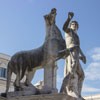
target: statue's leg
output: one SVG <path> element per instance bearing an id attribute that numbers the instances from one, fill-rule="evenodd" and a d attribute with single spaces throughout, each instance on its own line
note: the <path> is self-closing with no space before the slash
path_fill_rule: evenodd
<path id="1" fill-rule="evenodd" d="M 16 75 L 16 79 L 14 83 L 14 85 L 15 91 L 19 91 L 20 89 L 20 73 L 19 71 Z"/>
<path id="2" fill-rule="evenodd" d="M 71 64 L 72 60 L 70 59 L 72 59 L 70 55 L 66 58 L 64 71 L 64 76 L 65 78 L 67 74 L 68 76 L 69 72 L 70 74 L 72 70 Z"/>
<path id="3" fill-rule="evenodd" d="M 69 72 L 69 76 L 68 85 L 67 84 L 66 88 L 68 95 L 70 95 L 74 94 L 75 97 L 76 95 L 77 99 L 79 97 L 79 93 L 78 82 L 78 78 L 77 69 L 79 58 L 79 52 L 78 48 L 75 48 L 74 50 L 70 52 L 70 56 L 68 56 L 68 60 L 67 69 L 68 74 Z"/>
<path id="4" fill-rule="evenodd" d="M 63 80 L 62 85 L 60 91 L 60 93 L 66 93 L 67 94 L 66 86 L 68 86 L 69 80 L 69 75 L 66 75 Z"/>
<path id="5" fill-rule="evenodd" d="M 65 59 L 64 71 L 64 76 L 65 78 L 68 72 L 67 68 L 68 66 L 68 58 Z"/>
<path id="6" fill-rule="evenodd" d="M 78 77 L 78 82 L 79 94 L 81 96 L 82 87 L 83 83 L 85 77 L 84 72 L 82 68 L 80 63 L 78 63 L 78 67 L 77 71 L 79 78 Z"/>
<path id="7" fill-rule="evenodd" d="M 71 65 L 71 59 L 70 54 L 65 60 L 64 73 L 64 77 L 60 91 L 60 93 L 67 93 L 66 86 L 67 88 L 70 80 L 70 79 Z"/>
<path id="8" fill-rule="evenodd" d="M 34 71 L 30 71 L 26 74 L 26 78 L 25 85 L 28 85 L 26 86 L 30 85 L 33 78 L 36 71 L 35 67 L 33 70 Z"/>
<path id="9" fill-rule="evenodd" d="M 64 78 L 63 81 L 60 91 L 60 93 L 65 93 L 69 94 L 66 92 L 71 91 L 66 89 L 69 88 L 69 83 L 71 86 L 70 82 L 71 84 L 70 80 L 71 82 L 70 78 L 70 74 L 72 70 L 71 65 L 71 56 L 69 55 L 65 60 L 64 74 Z"/>
<path id="10" fill-rule="evenodd" d="M 79 59 L 79 52 L 78 48 L 75 48 L 75 50 L 71 52 L 70 51 L 71 62 L 70 60 L 71 66 L 70 65 L 71 70 L 70 68 L 71 74 L 72 74 L 76 73 L 78 61 Z"/>

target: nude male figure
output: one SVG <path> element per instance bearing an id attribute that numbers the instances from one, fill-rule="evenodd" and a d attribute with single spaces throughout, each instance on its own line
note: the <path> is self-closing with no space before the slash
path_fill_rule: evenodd
<path id="1" fill-rule="evenodd" d="M 72 17 L 73 19 L 74 14 L 73 12 L 69 12 L 68 15 L 68 17 L 63 26 L 63 29 L 65 33 L 65 36 L 66 46 L 70 53 L 70 55 L 66 58 L 65 62 L 64 75 L 65 78 L 64 78 L 62 86 L 60 93 L 61 92 L 65 92 L 66 94 L 66 90 L 65 87 L 62 87 L 68 85 L 66 83 L 66 81 L 69 81 L 68 79 L 74 79 L 75 77 L 76 74 L 78 77 L 78 81 L 77 86 L 78 88 L 77 93 L 79 96 L 80 98 L 81 96 L 82 85 L 83 83 L 84 77 L 84 73 L 79 61 L 80 58 L 83 62 L 84 63 L 86 63 L 86 58 L 82 51 L 80 47 L 80 41 L 79 37 L 77 33 L 77 31 L 79 27 L 78 22 L 76 21 L 71 21 Z M 74 86 L 69 82 L 69 86 L 68 84 L 69 91 L 72 90 L 70 91 L 74 91 Z"/>

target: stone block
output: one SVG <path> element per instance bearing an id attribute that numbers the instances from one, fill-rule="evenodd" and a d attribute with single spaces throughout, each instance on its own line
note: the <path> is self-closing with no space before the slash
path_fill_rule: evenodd
<path id="1" fill-rule="evenodd" d="M 68 96 L 64 94 L 40 94 L 42 95 L 37 95 L 23 96 L 17 96 L 13 97 L 9 98 L 11 97 L 7 98 L 0 97 L 0 100 L 76 100 L 76 99 Z"/>
<path id="2" fill-rule="evenodd" d="M 0 96 L 0 100 L 8 100 L 5 98 Z"/>

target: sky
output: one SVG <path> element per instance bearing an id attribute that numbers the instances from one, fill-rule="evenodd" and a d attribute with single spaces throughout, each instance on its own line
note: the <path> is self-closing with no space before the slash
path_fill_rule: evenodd
<path id="1" fill-rule="evenodd" d="M 60 30 L 61 30 L 63 36 L 63 38 L 65 33 L 63 32 L 62 27 L 68 15 L 68 12 L 74 12 L 74 15 L 73 20 L 77 20 L 79 24 L 79 28 L 78 32 L 80 39 L 81 43 L 81 47 L 87 59 L 87 64 L 84 64 L 81 62 L 82 67 L 85 73 L 85 78 L 83 86 L 82 93 L 83 96 L 96 94 L 100 94 L 100 44 L 100 24 L 100 10 L 99 12 L 100 6 L 100 0 L 0 0 L 0 53 L 2 53 L 7 54 L 11 56 L 15 53 L 19 51 L 26 50 L 30 50 L 34 48 L 36 48 L 42 45 L 44 41 L 46 31 L 45 30 L 45 24 L 43 16 L 49 13 L 52 8 L 56 8 L 57 12 L 56 23 Z M 62 82 L 64 69 L 64 60 L 60 60 L 56 63 L 58 63 L 57 80 L 57 87 L 59 91 Z M 43 69 L 37 71 L 32 82 L 34 84 L 40 80 L 43 80 Z"/>

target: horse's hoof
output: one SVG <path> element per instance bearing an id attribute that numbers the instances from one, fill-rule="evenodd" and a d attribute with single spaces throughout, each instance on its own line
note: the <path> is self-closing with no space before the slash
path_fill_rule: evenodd
<path id="1" fill-rule="evenodd" d="M 13 89 L 16 91 L 21 91 L 23 89 L 21 87 L 17 86 Z"/>

